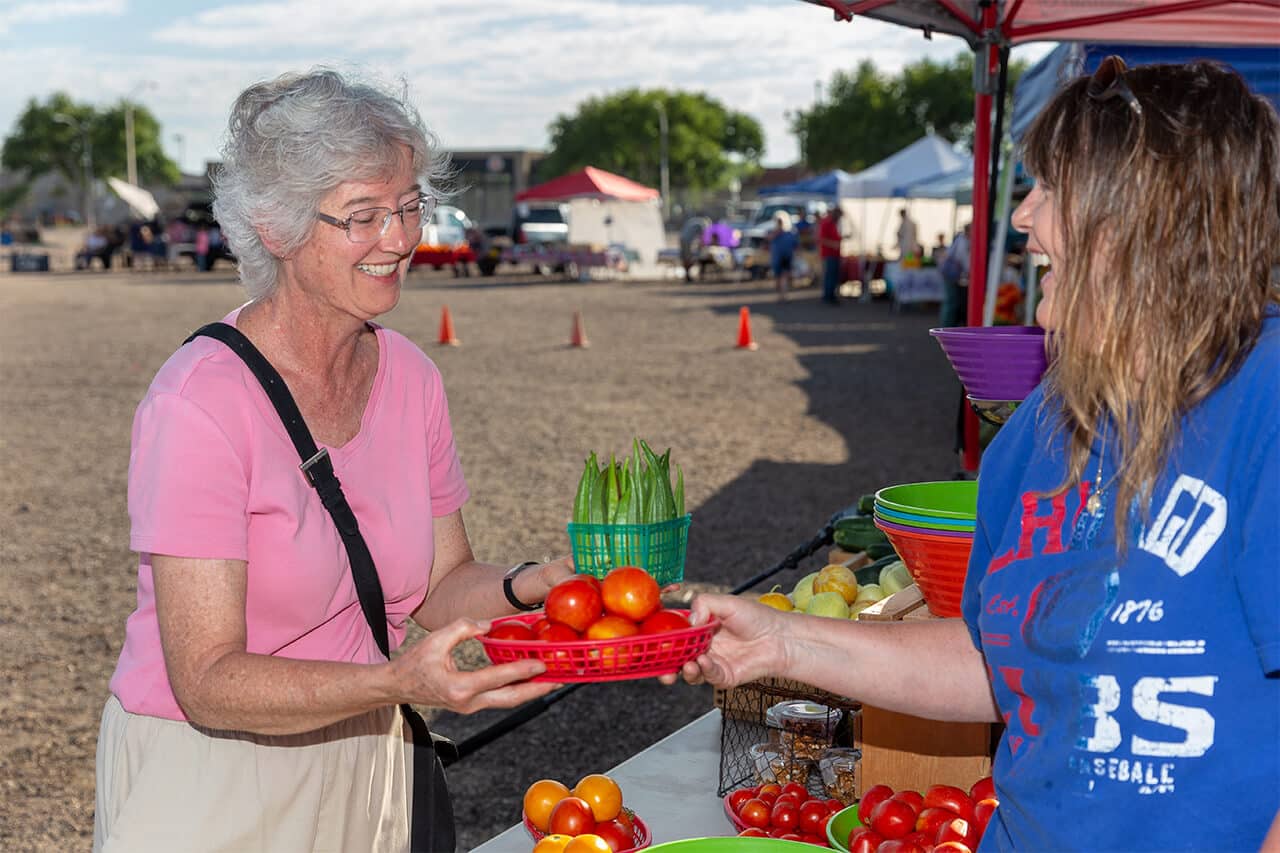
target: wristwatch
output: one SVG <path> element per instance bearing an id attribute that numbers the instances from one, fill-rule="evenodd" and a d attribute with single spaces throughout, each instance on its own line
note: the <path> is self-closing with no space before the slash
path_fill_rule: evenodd
<path id="1" fill-rule="evenodd" d="M 515 577 L 529 567 L 541 565 L 536 561 L 527 561 L 514 566 L 506 572 L 503 578 L 503 592 L 509 603 L 518 610 L 527 612 L 539 609 L 543 604 L 529 604 L 522 601 L 515 595 L 513 584 Z"/>

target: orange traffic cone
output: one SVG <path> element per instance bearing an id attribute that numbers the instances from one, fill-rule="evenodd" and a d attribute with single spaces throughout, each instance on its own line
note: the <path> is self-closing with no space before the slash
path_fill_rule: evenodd
<path id="1" fill-rule="evenodd" d="M 462 342 L 456 337 L 451 316 L 447 306 L 443 306 L 442 311 L 438 343 L 441 345 L 459 346 Z"/>
<path id="2" fill-rule="evenodd" d="M 574 311 L 573 324 L 571 338 L 569 345 L 576 348 L 584 348 L 590 346 L 590 342 L 587 338 L 584 325 L 580 311 Z"/>
<path id="3" fill-rule="evenodd" d="M 740 308 L 739 328 L 737 346 L 738 349 L 756 350 L 758 347 L 752 336 L 750 325 L 750 316 L 748 307 L 744 306 Z"/>

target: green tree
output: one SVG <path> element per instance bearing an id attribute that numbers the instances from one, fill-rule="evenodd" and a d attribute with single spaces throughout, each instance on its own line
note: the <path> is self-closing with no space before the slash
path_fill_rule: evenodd
<path id="1" fill-rule="evenodd" d="M 614 172 L 651 186 L 659 185 L 661 169 L 660 105 L 666 114 L 669 182 L 672 187 L 703 189 L 722 187 L 732 178 L 757 168 L 763 149 L 763 129 L 753 117 L 730 110 L 706 94 L 632 89 L 582 102 L 574 115 L 559 115 L 549 127 L 552 152 L 539 165 L 538 176 L 544 180 L 591 165 Z"/>
<path id="2" fill-rule="evenodd" d="M 797 112 L 791 129 L 800 135 L 805 162 L 816 171 L 839 167 L 851 171 L 862 170 L 914 141 L 930 130 L 949 140 L 971 147 L 973 135 L 973 54 L 965 50 L 944 63 L 927 58 L 907 66 L 897 76 L 880 73 L 870 61 L 861 62 L 852 73 L 836 72 L 828 88 L 829 97 L 810 110 Z M 1011 92 L 1027 63 L 1019 61 L 1009 65 L 1006 107 L 1011 103 Z"/>
<path id="3" fill-rule="evenodd" d="M 30 99 L 0 150 L 0 166 L 9 171 L 23 173 L 27 182 L 54 171 L 84 191 L 83 178 L 87 147 L 92 179 L 126 175 L 125 101 L 101 110 L 91 105 L 74 102 L 69 95 L 60 92 L 52 95 L 42 104 Z M 140 183 L 172 185 L 180 178 L 178 166 L 163 153 L 160 124 L 145 106 L 134 105 L 134 131 L 137 168 Z"/>

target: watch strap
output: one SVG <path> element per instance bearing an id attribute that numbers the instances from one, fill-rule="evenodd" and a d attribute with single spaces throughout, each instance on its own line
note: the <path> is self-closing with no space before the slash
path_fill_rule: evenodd
<path id="1" fill-rule="evenodd" d="M 506 572 L 503 578 L 503 592 L 508 602 L 518 610 L 526 612 L 538 610 L 542 605 L 541 603 L 531 604 L 522 601 L 515 595 L 513 582 L 516 576 L 531 566 L 541 565 L 536 561 L 527 561 L 512 567 Z"/>

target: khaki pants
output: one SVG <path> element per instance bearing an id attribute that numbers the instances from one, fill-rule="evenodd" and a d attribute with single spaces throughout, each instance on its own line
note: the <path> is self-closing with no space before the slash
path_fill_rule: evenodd
<path id="1" fill-rule="evenodd" d="M 127 713 L 113 695 L 104 709 L 97 750 L 94 853 L 138 853 L 184 851 L 404 851 L 408 849 L 412 781 L 411 744 L 398 708 L 389 706 L 303 735 L 271 736 L 209 730 L 188 723 Z"/>

